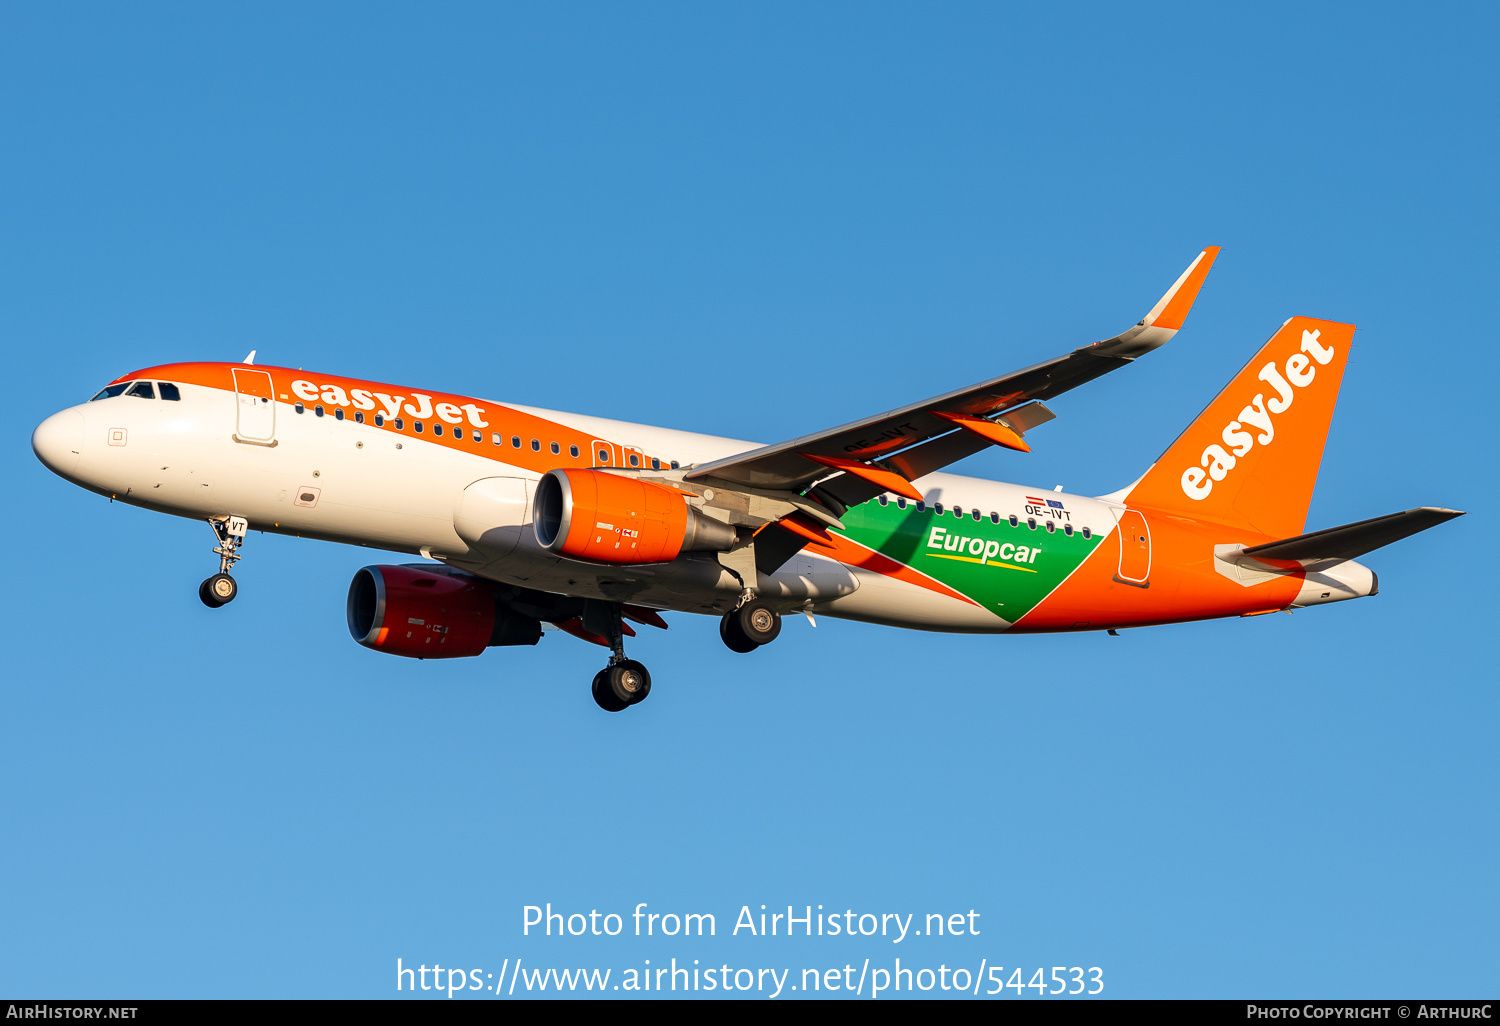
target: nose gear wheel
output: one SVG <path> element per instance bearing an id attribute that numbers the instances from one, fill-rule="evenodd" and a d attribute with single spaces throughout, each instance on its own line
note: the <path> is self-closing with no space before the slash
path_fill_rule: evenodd
<path id="1" fill-rule="evenodd" d="M 199 596 L 205 605 L 211 608 L 218 608 L 232 601 L 237 596 L 237 585 L 233 577 L 226 573 L 220 573 L 212 576 L 201 583 L 199 590 Z"/>

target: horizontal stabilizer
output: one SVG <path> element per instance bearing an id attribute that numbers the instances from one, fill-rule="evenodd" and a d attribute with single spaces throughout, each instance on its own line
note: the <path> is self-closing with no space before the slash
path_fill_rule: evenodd
<path id="1" fill-rule="evenodd" d="M 1423 507 L 1350 524 L 1326 529 L 1244 549 L 1241 555 L 1263 560 L 1279 560 L 1333 562 L 1349 560 L 1460 516 L 1463 512 L 1440 508 Z"/>

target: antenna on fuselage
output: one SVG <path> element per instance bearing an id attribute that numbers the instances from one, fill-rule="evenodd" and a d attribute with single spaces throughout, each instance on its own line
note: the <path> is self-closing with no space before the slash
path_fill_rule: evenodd
<path id="1" fill-rule="evenodd" d="M 253 365 L 257 351 L 252 349 L 242 362 L 247 365 Z"/>

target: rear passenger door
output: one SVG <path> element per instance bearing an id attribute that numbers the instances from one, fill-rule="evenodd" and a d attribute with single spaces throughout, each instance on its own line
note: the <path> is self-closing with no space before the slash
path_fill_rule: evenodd
<path id="1" fill-rule="evenodd" d="M 1126 510 L 1119 518 L 1118 529 L 1120 539 L 1120 552 L 1116 578 L 1119 582 L 1147 588 L 1151 563 L 1150 531 L 1144 516 L 1138 510 Z"/>

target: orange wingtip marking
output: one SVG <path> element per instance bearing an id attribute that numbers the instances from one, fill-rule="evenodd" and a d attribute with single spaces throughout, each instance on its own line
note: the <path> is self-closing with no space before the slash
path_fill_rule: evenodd
<path id="1" fill-rule="evenodd" d="M 932 415 L 956 425 L 982 437 L 997 445 L 1022 452 L 1031 452 L 1030 447 L 1025 443 L 1020 434 L 1004 425 L 985 419 L 972 416 L 941 411 L 931 411 Z"/>
<path id="2" fill-rule="evenodd" d="M 1175 330 L 1180 329 L 1202 285 L 1220 250 L 1219 246 L 1211 246 L 1204 250 L 1175 287 L 1162 311 L 1151 322 L 1152 326 Z"/>
<path id="3" fill-rule="evenodd" d="M 828 467 L 841 470 L 868 481 L 883 489 L 917 501 L 923 501 L 924 497 L 910 482 L 896 473 L 878 468 L 856 461 L 807 453 L 799 453 L 805 458 Z"/>

